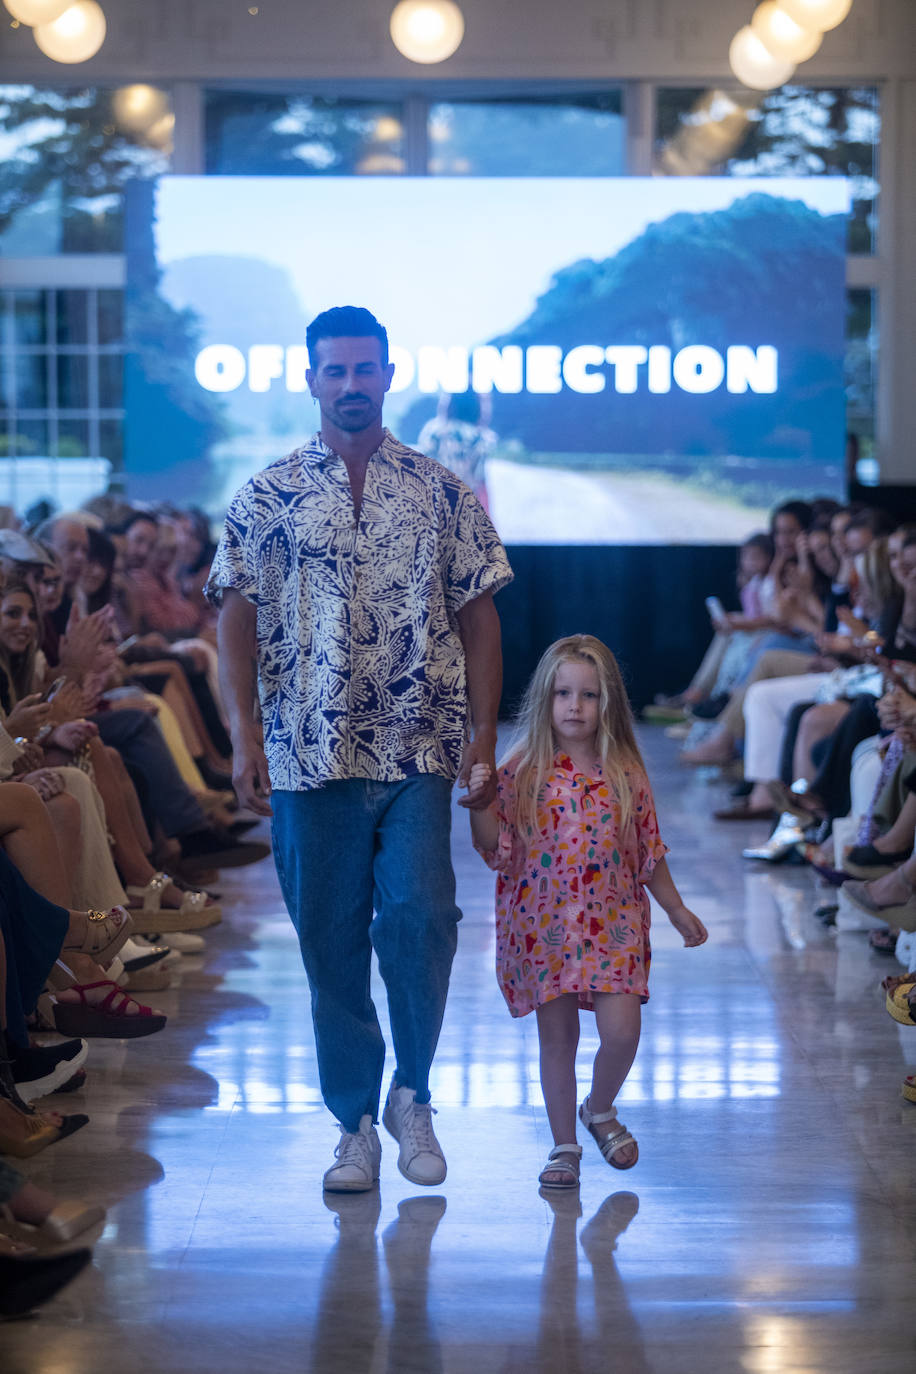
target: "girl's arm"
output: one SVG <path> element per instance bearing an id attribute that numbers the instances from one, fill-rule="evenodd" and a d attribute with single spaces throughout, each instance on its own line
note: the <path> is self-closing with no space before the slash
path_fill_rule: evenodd
<path id="1" fill-rule="evenodd" d="M 484 811 L 469 811 L 472 836 L 475 847 L 479 850 L 489 853 L 497 850 L 499 839 L 499 826 L 496 805 L 493 804 Z"/>
<path id="2" fill-rule="evenodd" d="M 685 906 L 671 875 L 666 859 L 663 858 L 657 862 L 650 880 L 644 884 L 666 914 L 671 923 L 682 935 L 686 947 L 697 946 L 705 942 L 708 937 L 706 929 L 698 917 Z"/>
<path id="3" fill-rule="evenodd" d="M 472 837 L 475 846 L 479 851 L 492 852 L 497 849 L 499 838 L 499 825 L 496 805 L 494 803 L 483 810 L 469 810 Z M 477 763 L 471 767 L 468 782 L 469 789 L 472 793 L 485 787 L 490 777 L 489 765 Z"/>

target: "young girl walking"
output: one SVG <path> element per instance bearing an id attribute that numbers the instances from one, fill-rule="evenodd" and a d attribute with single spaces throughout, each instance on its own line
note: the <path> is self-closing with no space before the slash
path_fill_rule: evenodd
<path id="1" fill-rule="evenodd" d="M 580 1008 L 594 1010 L 599 1038 L 589 1092 L 577 1113 L 609 1165 L 626 1170 L 638 1162 L 636 1139 L 618 1119 L 614 1102 L 636 1055 L 650 962 L 648 888 L 689 947 L 705 943 L 707 930 L 683 902 L 669 873 L 646 773 L 634 735 L 631 712 L 617 662 L 606 646 L 591 635 L 574 635 L 552 644 L 538 664 L 521 708 L 517 740 L 499 769 L 497 801 L 487 810 L 469 812 L 474 844 L 496 873 L 497 978 L 513 1017 L 536 1011 L 540 1051 L 540 1077 L 554 1144 L 538 1182 L 549 1190 L 578 1187 L 581 1147 L 576 1142 L 576 1061 Z M 471 769 L 470 788 L 490 775 L 484 764 Z"/>

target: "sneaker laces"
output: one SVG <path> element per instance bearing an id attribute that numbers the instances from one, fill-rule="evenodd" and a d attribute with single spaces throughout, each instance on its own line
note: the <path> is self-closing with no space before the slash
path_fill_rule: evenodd
<path id="1" fill-rule="evenodd" d="M 335 1149 L 335 1156 L 341 1165 L 352 1164 L 362 1168 L 368 1168 L 371 1173 L 371 1160 L 370 1137 L 360 1132 L 353 1133 L 347 1132 L 343 1126 L 339 1125 L 341 1137 Z"/>
<path id="2" fill-rule="evenodd" d="M 404 1126 L 409 1136 L 411 1144 L 416 1154 L 429 1153 L 438 1155 L 440 1151 L 433 1129 L 431 1117 L 437 1110 L 430 1103 L 418 1104 L 414 1102 L 410 1110 L 404 1114 Z"/>

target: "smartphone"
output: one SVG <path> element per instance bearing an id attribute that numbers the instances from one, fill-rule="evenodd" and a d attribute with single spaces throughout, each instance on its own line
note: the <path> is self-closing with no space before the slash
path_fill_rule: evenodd
<path id="1" fill-rule="evenodd" d="M 724 624 L 727 623 L 727 614 L 721 601 L 718 597 L 710 596 L 705 599 L 705 605 L 707 610 L 714 625 Z"/>
<path id="2" fill-rule="evenodd" d="M 42 693 L 40 698 L 42 702 L 51 702 L 66 680 L 65 676 L 60 676 L 51 683 Z"/>

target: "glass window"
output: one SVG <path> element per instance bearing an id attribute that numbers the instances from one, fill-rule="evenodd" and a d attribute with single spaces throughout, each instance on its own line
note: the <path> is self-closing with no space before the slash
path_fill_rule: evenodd
<path id="1" fill-rule="evenodd" d="M 48 405 L 48 355 L 41 353 L 20 353 L 13 356 L 13 391 L 16 408 L 20 410 L 37 410 L 46 409 Z"/>
<path id="2" fill-rule="evenodd" d="M 124 294 L 122 290 L 103 289 L 98 291 L 98 316 L 97 331 L 98 341 L 101 346 L 123 343 Z"/>
<path id="3" fill-rule="evenodd" d="M 513 176 L 583 176 L 622 175 L 625 171 L 625 127 L 621 91 L 613 90 L 604 93 L 572 97 L 449 101 L 432 103 L 428 117 L 429 173 L 438 175 Z"/>
<path id="4" fill-rule="evenodd" d="M 19 456 L 48 456 L 50 452 L 49 435 L 49 425 L 46 418 L 30 418 L 28 419 L 19 419 L 15 436 L 7 437 L 6 444 L 8 451 Z M 4 437 L 0 434 L 0 444 L 4 443 Z"/>
<path id="5" fill-rule="evenodd" d="M 406 171 L 405 134 L 402 105 L 397 102 L 379 102 L 219 90 L 205 92 L 206 172 L 211 174 L 276 175 L 306 175 L 397 174 Z"/>
<path id="6" fill-rule="evenodd" d="M 58 427 L 58 435 L 55 457 L 82 457 L 89 456 L 89 424 L 87 420 L 65 418 L 61 418 Z"/>
<path id="7" fill-rule="evenodd" d="M 16 344 L 39 346 L 47 343 L 47 293 L 42 290 L 22 290 L 16 292 L 12 312 L 13 335 Z"/>
<path id="8" fill-rule="evenodd" d="M 99 425 L 99 456 L 108 460 L 112 465 L 113 471 L 119 471 L 123 464 L 123 422 L 119 420 L 100 420 Z"/>
<path id="9" fill-rule="evenodd" d="M 851 253 L 868 254 L 875 252 L 878 181 L 878 151 L 881 125 L 879 92 L 875 87 L 812 88 L 787 86 L 767 93 L 663 87 L 657 91 L 656 140 L 656 168 L 668 175 L 807 176 L 844 175 L 851 180 L 853 198 L 847 247 Z"/>
<path id="10" fill-rule="evenodd" d="M 847 429 L 854 442 L 858 460 L 860 481 L 874 481 L 876 476 L 875 425 L 875 396 L 878 353 L 876 306 L 876 293 L 868 289 L 855 289 L 847 291 L 846 369 Z"/>
<path id="11" fill-rule="evenodd" d="M 0 189 L 0 251 L 4 256 L 25 257 L 63 253 L 122 252 L 123 186 L 133 178 L 156 175 L 168 169 L 173 119 L 166 92 L 139 84 L 110 90 L 80 87 L 61 89 L 0 85 L 0 157 L 5 167 Z"/>
<path id="12" fill-rule="evenodd" d="M 98 405 L 100 409 L 119 409 L 123 403 L 123 355 L 118 353 L 100 354 L 98 358 Z"/>
<path id="13" fill-rule="evenodd" d="M 56 294 L 56 323 L 57 342 L 61 345 L 86 345 L 89 341 L 89 323 L 88 294 L 86 290 L 58 290 Z"/>
<path id="14" fill-rule="evenodd" d="M 89 357 L 85 354 L 72 355 L 60 354 L 57 360 L 58 394 L 58 407 L 63 410 L 87 410 L 90 405 L 89 370 Z"/>

